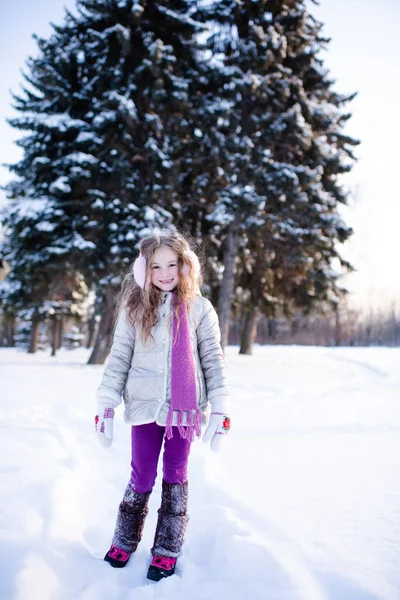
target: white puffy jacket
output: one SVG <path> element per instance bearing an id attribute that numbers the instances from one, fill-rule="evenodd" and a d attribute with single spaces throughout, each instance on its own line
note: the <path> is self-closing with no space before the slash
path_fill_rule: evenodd
<path id="1" fill-rule="evenodd" d="M 115 407 L 120 404 L 122 395 L 125 405 L 124 417 L 126 422 L 137 425 L 153 422 L 165 426 L 169 409 L 171 396 L 172 296 L 172 292 L 163 292 L 156 326 L 152 330 L 153 338 L 144 343 L 136 331 L 136 327 L 127 321 L 126 312 L 122 311 L 116 326 L 113 344 L 97 395 L 97 400 Z M 226 379 L 224 359 L 220 343 L 220 332 L 217 315 L 210 301 L 199 295 L 189 304 L 188 316 L 190 336 L 195 363 L 197 403 L 205 418 L 209 401 L 214 411 L 225 413 L 228 409 L 229 393 Z M 176 426 L 176 414 L 173 422 Z"/>

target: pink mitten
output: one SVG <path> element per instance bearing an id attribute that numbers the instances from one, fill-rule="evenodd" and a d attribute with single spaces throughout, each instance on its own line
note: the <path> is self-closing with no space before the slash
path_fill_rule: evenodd
<path id="1" fill-rule="evenodd" d="M 103 447 L 110 447 L 112 443 L 113 437 L 113 428 L 114 408 L 109 405 L 100 403 L 98 405 L 98 413 L 95 418 L 95 429 L 97 438 Z"/>
<path id="2" fill-rule="evenodd" d="M 212 412 L 210 416 L 209 422 L 207 428 L 203 437 L 203 442 L 207 443 L 210 442 L 211 449 L 215 452 L 219 450 L 222 444 L 222 441 L 227 433 L 229 432 L 231 423 L 229 417 L 224 413 Z"/>

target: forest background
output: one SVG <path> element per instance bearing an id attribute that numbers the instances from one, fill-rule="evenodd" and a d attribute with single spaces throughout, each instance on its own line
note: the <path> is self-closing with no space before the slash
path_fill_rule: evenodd
<path id="1" fill-rule="evenodd" d="M 37 347 L 94 344 L 92 362 L 102 362 L 108 351 L 112 328 L 112 301 L 122 276 L 135 255 L 140 236 L 147 229 L 173 223 L 189 233 L 205 255 L 206 293 L 218 307 L 224 342 L 241 342 L 241 352 L 250 353 L 253 341 L 328 344 L 399 344 L 397 259 L 398 255 L 395 150 L 396 131 L 395 108 L 399 93 L 395 72 L 398 51 L 395 33 L 400 10 L 392 0 L 379 4 L 353 1 L 341 12 L 336 3 L 262 1 L 237 3 L 145 2 L 120 1 L 81 3 L 78 18 L 75 3 L 41 2 L 34 10 L 24 1 L 7 10 L 5 24 L 8 61 L 2 83 L 14 91 L 13 109 L 8 91 L 1 94 L 2 112 L 11 118 L 1 148 L 4 161 L 15 166 L 3 170 L 5 217 L 3 230 L 2 343 Z M 26 55 L 36 56 L 25 66 L 25 92 L 21 92 L 22 76 L 15 77 Z M 29 38 L 33 30 L 44 36 L 38 44 Z M 10 144 L 11 139 L 23 139 L 19 148 Z M 65 21 L 62 4 L 72 10 Z M 50 19 L 58 25 L 54 31 L 47 26 Z"/>

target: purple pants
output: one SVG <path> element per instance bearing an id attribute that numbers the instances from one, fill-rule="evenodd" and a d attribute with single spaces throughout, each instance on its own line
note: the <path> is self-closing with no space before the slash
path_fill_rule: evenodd
<path id="1" fill-rule="evenodd" d="M 132 426 L 131 438 L 132 442 L 132 459 L 131 464 L 132 470 L 130 484 L 134 491 L 138 493 L 146 493 L 152 491 L 156 478 L 158 461 L 163 441 L 164 441 L 163 466 L 163 478 L 167 484 L 181 484 L 187 481 L 187 468 L 191 442 L 180 437 L 178 427 L 173 427 L 173 435 L 171 439 L 164 438 L 165 428 L 154 423 Z"/>

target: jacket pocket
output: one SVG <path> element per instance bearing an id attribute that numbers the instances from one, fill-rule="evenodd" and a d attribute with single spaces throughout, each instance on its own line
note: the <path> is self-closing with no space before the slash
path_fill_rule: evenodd
<path id="1" fill-rule="evenodd" d="M 143 402 L 159 400 L 163 395 L 163 385 L 164 379 L 162 374 L 145 372 L 145 370 L 137 369 L 130 372 L 127 382 L 124 395 L 128 404 L 138 401 Z"/>

